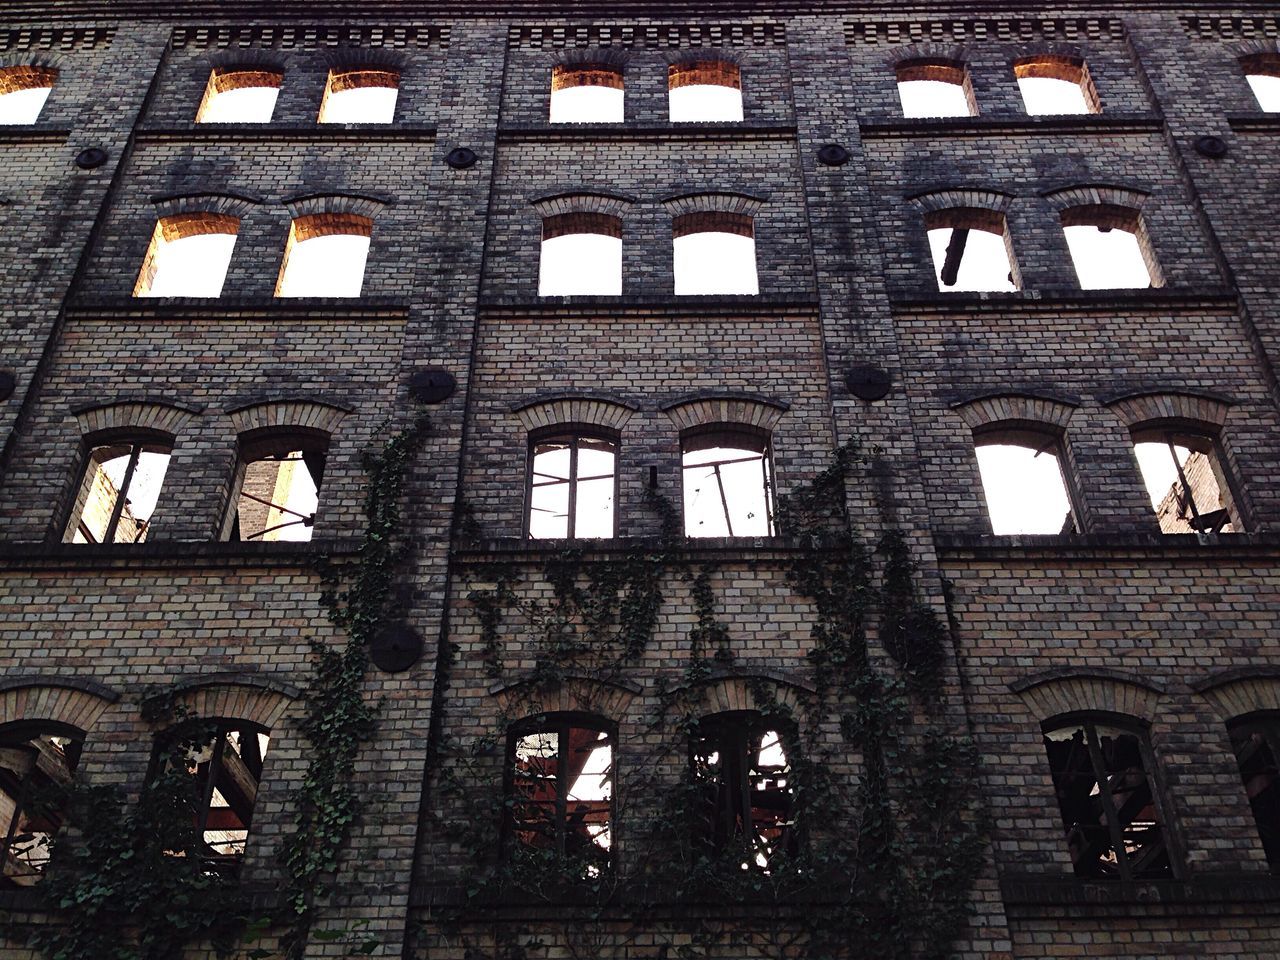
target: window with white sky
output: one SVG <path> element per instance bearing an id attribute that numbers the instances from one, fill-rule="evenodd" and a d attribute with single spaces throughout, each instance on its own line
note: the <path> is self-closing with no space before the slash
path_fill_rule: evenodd
<path id="1" fill-rule="evenodd" d="M 993 532 L 999 535 L 1038 534 L 1056 534 L 1070 531 L 1072 527 L 1070 502 L 1055 442 L 1047 437 L 1044 445 L 1037 447 L 1008 443 L 978 444 L 976 451 L 983 488 Z"/>
<path id="2" fill-rule="evenodd" d="M 1265 111 L 1280 113 L 1280 73 L 1273 75 L 1256 73 L 1247 75 L 1247 80 L 1260 108 Z"/>
<path id="3" fill-rule="evenodd" d="M 332 234 L 316 236 L 292 243 L 279 283 L 277 297 L 358 297 L 361 293 L 371 237 L 354 234 Z"/>
<path id="4" fill-rule="evenodd" d="M 0 67 L 0 104 L 0 125 L 27 125 L 36 123 L 58 77 L 58 71 L 54 68 L 29 64 Z"/>
<path id="5" fill-rule="evenodd" d="M 221 295 L 237 238 L 238 220 L 233 216 L 195 214 L 162 219 L 158 222 L 134 292 L 136 297 L 198 297 L 215 298 Z"/>
<path id="6" fill-rule="evenodd" d="M 962 254 L 959 258 L 955 282 L 950 285 L 945 283 L 943 274 L 948 252 L 955 237 L 955 229 L 947 226 L 928 230 L 928 239 L 935 268 L 935 275 L 939 290 L 957 292 L 1011 292 L 1019 289 L 1014 281 L 1005 235 L 974 228 L 967 228 Z"/>
<path id="7" fill-rule="evenodd" d="M 907 118 L 941 118 L 968 117 L 974 114 L 964 84 L 939 80 L 901 80 L 898 84 L 898 90 L 903 110 L 903 116 Z"/>
<path id="8" fill-rule="evenodd" d="M 381 70 L 354 70 L 350 71 L 331 71 L 318 118 L 319 123 L 347 123 L 384 124 L 393 122 L 398 95 L 399 74 L 393 71 Z"/>
<path id="9" fill-rule="evenodd" d="M 1088 114 L 1095 112 L 1091 107 L 1080 83 L 1045 77 L 1019 77 L 1017 81 L 1023 98 L 1027 113 L 1033 115 L 1065 115 Z"/>
<path id="10" fill-rule="evenodd" d="M 553 69 L 549 121 L 553 123 L 621 123 L 624 119 L 624 82 L 622 74 L 610 68 L 591 66 L 574 67 L 560 66 Z"/>
<path id="11" fill-rule="evenodd" d="M 280 73 L 263 70 L 213 70 L 196 117 L 197 123 L 235 123 L 258 124 L 271 122 L 283 77 Z"/>
<path id="12" fill-rule="evenodd" d="M 1088 225 L 1070 225 L 1063 228 L 1081 288 L 1086 290 L 1103 289 L 1146 288 L 1152 286 L 1152 279 L 1137 236 L 1128 230 Z"/>

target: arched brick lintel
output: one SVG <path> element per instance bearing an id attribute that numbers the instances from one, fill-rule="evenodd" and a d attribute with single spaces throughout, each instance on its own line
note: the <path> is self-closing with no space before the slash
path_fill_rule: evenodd
<path id="1" fill-rule="evenodd" d="M 1009 688 L 1021 698 L 1031 712 L 1042 722 L 1067 714 L 1078 712 L 1105 712 L 1133 717 L 1149 722 L 1153 719 L 1159 699 L 1164 692 L 1163 687 L 1149 678 L 1105 668 L 1080 668 L 1062 667 L 1034 674 L 1009 684 Z"/>
<path id="2" fill-rule="evenodd" d="M 83 731 L 89 731 L 109 706 L 120 699 L 120 695 L 105 685 L 83 678 L 41 674 L 12 677 L 0 682 L 0 725 L 14 722 L 40 720 L 64 723 Z"/>
<path id="3" fill-rule="evenodd" d="M 1225 722 L 1262 711 L 1280 711 L 1280 668 L 1258 666 L 1237 668 L 1217 672 L 1191 684 L 1191 688 L 1205 698 Z"/>
<path id="4" fill-rule="evenodd" d="M 996 393 L 965 400 L 953 404 L 952 408 L 971 429 L 979 430 L 1001 424 L 1040 424 L 1060 431 L 1065 430 L 1077 407 L 1075 403 L 1063 399 L 1040 395 Z"/>
<path id="5" fill-rule="evenodd" d="M 180 435 L 193 418 L 199 414 L 199 409 L 160 399 L 127 399 L 99 405 L 76 407 L 72 412 L 82 435 L 87 436 L 110 431 L 143 430 L 155 431 L 174 438 Z"/>
<path id="6" fill-rule="evenodd" d="M 349 410 L 321 401 L 304 398 L 289 398 L 251 404 L 227 411 L 236 434 L 243 434 L 253 430 L 268 428 L 304 428 L 318 430 L 332 436 Z"/>
<path id="7" fill-rule="evenodd" d="M 613 682 L 577 675 L 567 675 L 559 684 L 551 685 L 536 682 L 532 676 L 522 676 L 508 683 L 495 685 L 489 689 L 504 713 L 516 720 L 548 713 L 573 712 L 589 713 L 615 722 L 623 716 L 632 699 L 641 690 L 637 685 L 621 682 Z"/>
<path id="8" fill-rule="evenodd" d="M 635 412 L 636 407 L 611 397 L 589 394 L 580 394 L 541 398 L 516 407 L 513 412 L 527 432 L 559 425 L 576 424 L 588 424 L 613 430 L 620 431 Z"/>
<path id="9" fill-rule="evenodd" d="M 726 394 L 701 394 L 676 400 L 663 406 L 663 410 L 681 431 L 697 427 L 718 424 L 739 424 L 756 427 L 771 432 L 789 408 L 786 402 L 756 395 Z"/>
<path id="10" fill-rule="evenodd" d="M 1115 398 L 1105 404 L 1131 429 L 1158 422 L 1175 422 L 1196 425 L 1215 431 L 1224 425 L 1231 407 L 1231 402 L 1219 396 L 1185 392 L 1167 392 L 1149 391 Z"/>

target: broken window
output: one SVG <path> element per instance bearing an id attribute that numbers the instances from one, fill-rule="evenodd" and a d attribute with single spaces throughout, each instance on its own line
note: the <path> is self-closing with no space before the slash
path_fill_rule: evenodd
<path id="1" fill-rule="evenodd" d="M 158 220 L 134 290 L 134 297 L 218 297 L 221 293 L 236 240 L 240 218 L 232 215 L 207 212 L 199 212 L 162 217 Z"/>
<path id="2" fill-rule="evenodd" d="M 759 292 L 757 276 L 753 217 L 744 214 L 715 211 L 685 214 L 675 217 L 673 223 L 674 290 L 677 295 L 715 295 L 738 294 L 755 295 Z"/>
<path id="3" fill-rule="evenodd" d="M 0 878 L 0 887 L 25 887 L 36 883 L 49 858 L 49 843 L 63 823 L 65 810 L 59 799 L 59 789 L 69 785 L 78 764 L 83 743 L 83 733 L 76 728 L 52 722 L 12 723 L 0 730 L 0 864 L 4 865 Z"/>
<path id="4" fill-rule="evenodd" d="M 1240 61 L 1248 82 L 1262 110 L 1268 112 L 1280 112 L 1280 52 L 1263 52 L 1245 57 Z"/>
<path id="5" fill-rule="evenodd" d="M 1081 206 L 1062 211 L 1061 218 L 1074 266 L 1082 289 L 1136 289 L 1161 286 L 1163 282 L 1145 226 L 1138 211 L 1130 208 L 1105 204 Z"/>
<path id="6" fill-rule="evenodd" d="M 1077 529 L 1063 468 L 1061 438 L 1055 433 L 1033 429 L 1000 428 L 975 435 L 976 454 L 993 533 L 1000 535 L 1071 533 Z"/>
<path id="7" fill-rule="evenodd" d="M 1280 714 L 1264 714 L 1234 721 L 1227 727 L 1241 775 L 1268 862 L 1273 868 L 1280 867 L 1280 749 Z"/>
<path id="8" fill-rule="evenodd" d="M 270 542 L 279 541 L 306 542 L 311 540 L 328 445 L 327 437 L 317 431 L 280 432 L 268 431 L 264 435 L 241 439 L 240 462 L 242 472 L 229 536 L 230 540 Z"/>
<path id="9" fill-rule="evenodd" d="M 682 472 L 685 533 L 688 537 L 768 536 L 774 533 L 773 500 L 774 495 L 770 443 L 767 433 L 737 426 L 717 426 L 712 428 L 685 433 L 682 442 Z"/>
<path id="10" fill-rule="evenodd" d="M 528 535 L 532 539 L 559 538 L 608 538 L 614 536 L 614 510 L 617 445 L 615 441 L 601 436 L 573 433 L 548 436 L 535 440 L 530 444 Z"/>
<path id="11" fill-rule="evenodd" d="M 785 739 L 780 731 L 754 711 L 735 711 L 702 719 L 691 741 L 691 775 L 700 795 L 699 815 L 695 823 L 695 839 L 710 848 L 716 855 L 740 856 L 742 869 L 755 868 L 766 872 L 796 850 L 795 797 Z"/>
<path id="12" fill-rule="evenodd" d="M 0 68 L 0 125 L 26 125 L 36 123 L 58 77 L 58 71 L 51 67 L 32 65 L 17 65 Z"/>
<path id="13" fill-rule="evenodd" d="M 326 85 L 318 117 L 318 123 L 377 123 L 388 124 L 393 122 L 401 74 L 393 70 L 381 69 L 353 69 L 349 70 L 331 70 Z"/>
<path id="14" fill-rule="evenodd" d="M 508 841 L 526 851 L 539 851 L 568 859 L 578 865 L 583 876 L 598 876 L 608 866 L 612 844 L 613 753 L 614 735 L 605 721 L 575 714 L 549 714 L 513 727 L 508 744 L 509 799 L 506 807 Z"/>
<path id="15" fill-rule="evenodd" d="M 1134 434 L 1135 451 L 1145 484 L 1162 531 L 1166 533 L 1233 533 L 1242 529 L 1230 492 L 1230 487 L 1217 441 L 1213 435 L 1157 426 L 1145 428 Z"/>
<path id="16" fill-rule="evenodd" d="M 1150 775 L 1153 765 L 1145 733 L 1088 718 L 1046 728 L 1044 741 L 1066 836 L 1076 874 L 1084 878 L 1128 880 L 1169 878 L 1174 874 Z"/>
<path id="17" fill-rule="evenodd" d="M 943 60 L 913 60 L 899 64 L 896 69 L 898 86 L 904 118 L 936 118 L 977 116 L 978 110 L 967 68 L 963 63 Z"/>
<path id="18" fill-rule="evenodd" d="M 740 68 L 736 64 L 724 61 L 710 60 L 671 65 L 669 69 L 669 117 L 672 122 L 741 122 L 744 118 Z"/>
<path id="19" fill-rule="evenodd" d="M 977 208 L 951 208 L 928 212 L 925 223 L 939 290 L 957 292 L 1012 292 L 1019 289 L 1020 283 L 1004 215 L 995 211 Z"/>
<path id="20" fill-rule="evenodd" d="M 237 69 L 225 70 L 216 68 L 212 71 L 196 116 L 196 123 L 267 123 L 271 121 L 280 88 L 283 82 L 283 75 L 277 71 L 256 69 Z"/>
<path id="21" fill-rule="evenodd" d="M 552 215 L 544 218 L 540 261 L 539 296 L 586 295 L 620 295 L 622 291 L 622 220 L 618 217 L 606 214 L 582 212 Z"/>
<path id="22" fill-rule="evenodd" d="M 276 297 L 360 297 L 371 238 L 373 221 L 370 217 L 349 213 L 324 213 L 299 216 L 293 219 L 276 290 Z"/>
<path id="23" fill-rule="evenodd" d="M 1014 71 L 1028 115 L 1056 115 L 1101 113 L 1101 105 L 1086 64 L 1079 58 L 1057 55 L 1045 55 L 1023 58 L 1015 62 Z"/>
<path id="24" fill-rule="evenodd" d="M 157 741 L 156 762 L 182 764 L 193 778 L 194 796 L 193 824 L 200 838 L 205 856 L 215 864 L 234 866 L 243 858 L 270 738 L 266 729 L 247 721 L 219 720 L 199 720 L 162 735 Z"/>
<path id="25" fill-rule="evenodd" d="M 149 529 L 149 522 L 156 505 L 170 458 L 171 448 L 167 441 L 148 438 L 120 440 L 92 447 L 64 537 L 64 542 L 81 543 L 134 543 L 146 541 Z"/>
<path id="26" fill-rule="evenodd" d="M 553 68 L 550 103 L 550 123 L 621 123 L 624 119 L 624 81 L 622 72 L 609 66 L 584 64 L 575 66 L 559 65 Z"/>

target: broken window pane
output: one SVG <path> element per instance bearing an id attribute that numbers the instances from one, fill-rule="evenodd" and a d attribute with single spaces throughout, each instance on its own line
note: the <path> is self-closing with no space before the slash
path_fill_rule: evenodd
<path id="1" fill-rule="evenodd" d="M 58 77 L 58 72 L 55 68 L 33 65 L 17 65 L 0 68 L 0 125 L 26 125 L 36 123 Z"/>
<path id="2" fill-rule="evenodd" d="M 741 858 L 741 867 L 769 871 L 780 859 L 795 852 L 794 788 L 781 731 L 771 727 L 757 713 L 744 711 L 717 715 L 701 721 L 691 744 L 691 776 L 700 789 L 701 807 L 695 826 L 697 838 L 717 853 Z"/>
<path id="3" fill-rule="evenodd" d="M 45 723 L 16 723 L 0 729 L 0 865 L 0 887 L 25 887 L 36 883 L 49 858 L 49 843 L 64 821 L 64 807 L 58 802 L 57 788 L 68 786 L 77 767 L 84 735 L 77 729 L 61 724 Z"/>
<path id="4" fill-rule="evenodd" d="M 1028 115 L 1062 115 L 1100 113 L 1100 104 L 1084 62 L 1068 57 L 1046 56 L 1020 60 L 1013 67 Z"/>
<path id="5" fill-rule="evenodd" d="M 360 297 L 372 231 L 372 219 L 354 214 L 315 214 L 296 217 L 292 224 L 276 292 L 276 297 Z"/>
<path id="6" fill-rule="evenodd" d="M 391 123 L 394 118 L 400 80 L 399 72 L 381 69 L 364 69 L 360 70 L 334 70 L 330 72 L 318 118 L 318 123 Z"/>
<path id="7" fill-rule="evenodd" d="M 600 722 L 554 713 L 533 724 L 521 724 L 510 736 L 508 762 L 510 771 L 509 836 L 522 849 L 549 852 L 576 862 L 583 876 L 597 876 L 608 866 L 612 840 L 612 778 L 613 740 Z"/>
<path id="8" fill-rule="evenodd" d="M 720 61 L 701 61 L 670 66 L 669 71 L 669 117 L 672 122 L 740 122 L 744 119 L 740 70 L 736 64 Z"/>
<path id="9" fill-rule="evenodd" d="M 1065 226 L 1064 230 L 1076 272 L 1082 289 L 1106 289 L 1147 288 L 1152 286 L 1151 276 L 1137 236 L 1132 232 L 1108 226 L 1072 225 Z"/>
<path id="10" fill-rule="evenodd" d="M 579 66 L 558 66 L 553 69 L 550 103 L 550 123 L 621 123 L 624 119 L 624 77 L 619 71 L 607 66 L 583 65 Z"/>
<path id="11" fill-rule="evenodd" d="M 271 120 L 284 75 L 274 71 L 254 70 L 227 70 L 213 69 L 196 117 L 196 123 L 267 123 Z"/>
<path id="12" fill-rule="evenodd" d="M 946 61 L 928 61 L 920 60 L 899 64 L 897 68 L 898 90 L 902 104 L 904 118 L 918 118 L 969 117 L 977 113 L 966 67 L 962 64 Z"/>
<path id="13" fill-rule="evenodd" d="M 1276 763 L 1280 756 L 1280 718 L 1273 714 L 1232 723 L 1228 729 L 1240 772 L 1268 862 L 1273 867 L 1280 866 L 1280 766 Z"/>
<path id="14" fill-rule="evenodd" d="M 229 215 L 203 212 L 162 217 L 158 221 L 134 291 L 134 297 L 220 297 L 238 233 L 239 218 Z"/>
<path id="15" fill-rule="evenodd" d="M 531 539 L 560 538 L 606 538 L 614 536 L 614 510 L 616 443 L 603 438 L 579 435 L 564 435 L 538 440 L 531 445 L 528 534 Z"/>
<path id="16" fill-rule="evenodd" d="M 1036 436 L 994 434 L 976 439 L 976 454 L 993 532 L 998 535 L 1069 533 L 1075 530 L 1069 494 L 1061 465 L 1058 439 L 1050 435 Z"/>
<path id="17" fill-rule="evenodd" d="M 1147 430 L 1135 436 L 1135 451 L 1146 487 L 1163 533 L 1232 533 L 1240 530 L 1214 437 L 1171 431 Z"/>
<path id="18" fill-rule="evenodd" d="M 1091 879 L 1160 879 L 1173 874 L 1147 767 L 1147 746 L 1143 734 L 1086 720 L 1050 729 L 1044 739 L 1066 836 L 1076 874 Z"/>
<path id="19" fill-rule="evenodd" d="M 545 217 L 540 259 L 539 296 L 590 295 L 620 295 L 622 291 L 622 226 L 620 218 L 608 215 L 588 213 L 572 213 Z"/>
<path id="20" fill-rule="evenodd" d="M 1241 64 L 1249 84 L 1261 110 L 1268 112 L 1280 112 L 1280 53 L 1263 52 L 1242 58 Z"/>
<path id="21" fill-rule="evenodd" d="M 146 541 L 151 516 L 156 506 L 172 451 L 167 445 L 146 441 L 115 443 L 92 448 L 64 538 L 67 543 L 132 543 Z"/>
<path id="22" fill-rule="evenodd" d="M 325 454 L 324 443 L 308 444 L 309 449 L 287 449 L 295 444 L 284 440 L 285 448 L 270 452 L 261 451 L 261 444 L 255 444 L 251 459 L 245 460 L 243 477 L 237 500 L 231 540 L 240 540 L 308 542 L 312 536 L 319 490 L 323 477 Z"/>
<path id="23" fill-rule="evenodd" d="M 773 534 L 773 487 L 771 457 L 767 435 L 734 428 L 719 428 L 686 436 L 683 442 L 682 471 L 685 535 L 691 537 L 768 536 Z"/>
<path id="24" fill-rule="evenodd" d="M 1018 289 L 1003 216 L 987 211 L 940 211 L 926 219 L 928 238 L 939 290 L 957 292 L 1012 292 Z"/>
<path id="25" fill-rule="evenodd" d="M 753 218 L 747 215 L 717 212 L 678 215 L 673 222 L 674 291 L 678 295 L 755 295 L 759 293 L 757 276 Z"/>

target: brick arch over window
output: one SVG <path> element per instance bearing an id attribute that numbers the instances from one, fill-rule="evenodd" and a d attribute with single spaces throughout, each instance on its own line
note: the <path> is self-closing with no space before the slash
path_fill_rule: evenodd
<path id="1" fill-rule="evenodd" d="M 1150 192 L 1131 186 L 1108 184 L 1074 184 L 1042 192 L 1041 196 L 1060 212 L 1076 207 L 1099 206 L 1114 206 L 1140 210 L 1150 197 Z"/>
<path id="2" fill-rule="evenodd" d="M 59 77 L 61 69 L 47 58 L 40 59 L 30 58 L 11 62 L 0 61 L 0 95 L 22 91 L 54 87 Z"/>
<path id="3" fill-rule="evenodd" d="M 265 201 L 253 195 L 230 192 L 211 193 L 162 195 L 153 198 L 157 218 L 206 215 L 240 219 Z"/>
<path id="4" fill-rule="evenodd" d="M 1150 723 L 1154 718 L 1163 690 L 1150 680 L 1120 671 L 1096 668 L 1059 668 L 1024 678 L 1009 685 L 1038 720 L 1048 722 L 1058 717 L 1084 712 L 1096 712 L 1131 717 Z"/>
<path id="5" fill-rule="evenodd" d="M 810 690 L 790 680 L 773 675 L 753 674 L 713 677 L 695 685 L 701 696 L 699 704 L 700 712 L 705 716 L 741 711 L 760 711 L 776 704 L 790 713 L 797 725 L 804 725 L 807 715 L 805 706 Z M 768 690 L 768 695 L 763 701 L 756 698 L 753 689 Z"/>
<path id="6" fill-rule="evenodd" d="M 1231 406 L 1230 402 L 1222 398 L 1201 394 L 1152 391 L 1127 395 L 1111 400 L 1107 404 L 1131 430 L 1156 422 L 1175 423 L 1200 428 L 1215 434 L 1224 425 Z"/>
<path id="7" fill-rule="evenodd" d="M 236 434 L 243 434 L 254 430 L 302 428 L 318 430 L 331 436 L 336 432 L 344 417 L 352 410 L 348 407 L 339 407 L 334 404 L 302 398 L 289 398 L 254 403 L 226 410 Z"/>
<path id="8" fill-rule="evenodd" d="M 215 676 L 195 679 L 177 684 L 172 695 L 173 702 L 187 709 L 194 717 L 211 718 L 225 718 L 254 723 L 269 731 L 275 727 L 293 704 L 299 700 L 300 691 L 288 685 L 265 678 L 234 675 L 230 677 Z"/>
<path id="9" fill-rule="evenodd" d="M 1076 408 L 1074 403 L 1049 397 L 1026 394 L 1000 393 L 987 395 L 953 404 L 952 408 L 976 434 L 1007 425 L 1019 424 L 1038 427 L 1055 432 L 1064 432 Z"/>
<path id="10" fill-rule="evenodd" d="M 713 54 L 700 51 L 689 51 L 681 53 L 668 63 L 668 83 L 671 90 L 693 85 L 715 85 L 741 89 L 741 66 L 737 56 L 731 50 L 718 50 Z"/>
<path id="11" fill-rule="evenodd" d="M 118 431 L 149 431 L 175 438 L 182 433 L 194 417 L 200 415 L 201 409 L 161 399 L 125 399 L 109 403 L 78 407 L 72 410 L 81 434 L 87 436 Z"/>
<path id="12" fill-rule="evenodd" d="M 325 216 L 342 216 L 347 215 L 372 220 L 392 201 L 388 198 L 381 195 L 345 193 L 307 193 L 290 197 L 282 202 L 295 220 L 306 217 Z"/>
<path id="13" fill-rule="evenodd" d="M 622 682 L 609 682 L 583 676 L 567 675 L 555 688 L 540 684 L 531 676 L 517 679 L 511 683 L 495 686 L 490 689 L 503 713 L 526 718 L 548 713 L 584 713 L 615 721 L 624 716 L 632 700 L 640 691 L 640 687 Z"/>
<path id="14" fill-rule="evenodd" d="M 221 94 L 240 90 L 269 88 L 279 90 L 283 84 L 285 73 L 282 59 L 269 59 L 264 57 L 247 60 L 234 56 L 209 57 L 210 70 L 209 79 L 196 113 L 197 120 L 206 117 L 215 99 Z"/>
<path id="15" fill-rule="evenodd" d="M 997 190 L 965 187 L 948 187 L 910 195 L 907 199 L 925 216 L 943 211 L 966 209 L 985 211 L 1005 216 L 1013 204 L 1014 196 Z"/>
<path id="16" fill-rule="evenodd" d="M 109 687 L 88 679 L 51 675 L 13 676 L 0 681 L 0 725 L 21 721 L 39 721 L 63 723 L 86 732 L 92 729 L 105 711 L 120 699 L 120 695 Z"/>
<path id="17" fill-rule="evenodd" d="M 922 42 L 903 46 L 893 51 L 886 61 L 890 70 L 898 71 L 900 67 L 917 62 L 946 62 L 965 64 L 973 58 L 971 52 L 964 44 L 931 42 Z"/>
<path id="18" fill-rule="evenodd" d="M 1237 58 L 1243 73 L 1247 75 L 1256 75 L 1280 77 L 1280 40 L 1264 40 L 1237 45 Z"/>
<path id="19" fill-rule="evenodd" d="M 613 398 L 592 394 L 582 395 L 567 395 L 540 399 L 514 407 L 513 412 L 528 432 L 561 425 L 591 425 L 619 432 L 636 411 L 634 406 Z"/>
<path id="20" fill-rule="evenodd" d="M 789 408 L 789 403 L 764 397 L 729 394 L 712 394 L 678 399 L 663 406 L 663 410 L 672 420 L 681 432 L 697 427 L 730 424 L 750 426 L 771 433 Z"/>
<path id="21" fill-rule="evenodd" d="M 690 192 L 669 196 L 661 201 L 663 205 L 672 216 L 678 218 L 684 216 L 703 214 L 721 214 L 743 216 L 750 218 L 758 215 L 767 199 L 762 195 L 736 191 L 709 191 L 705 192 Z"/>
<path id="22" fill-rule="evenodd" d="M 1241 667 L 1217 672 L 1190 684 L 1192 690 L 1204 697 L 1224 721 L 1260 712 L 1280 712 L 1280 669 L 1265 667 Z"/>
<path id="23" fill-rule="evenodd" d="M 633 197 L 604 190 L 581 189 L 560 191 L 531 198 L 530 202 L 537 214 L 545 219 L 560 216 L 578 214 L 594 214 L 620 219 L 636 201 Z"/>

